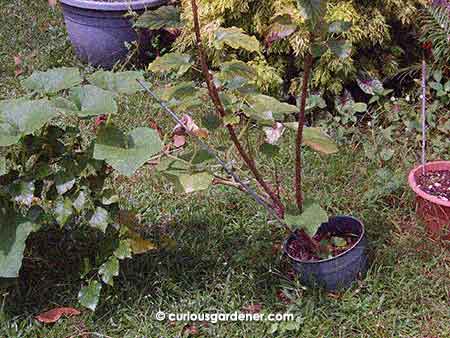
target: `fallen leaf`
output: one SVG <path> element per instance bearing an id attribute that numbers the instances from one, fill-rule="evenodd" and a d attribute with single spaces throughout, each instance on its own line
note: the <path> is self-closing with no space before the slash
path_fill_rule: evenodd
<path id="1" fill-rule="evenodd" d="M 194 325 L 186 325 L 183 329 L 183 334 L 187 336 L 196 336 L 200 333 L 199 332 L 198 328 Z"/>
<path id="2" fill-rule="evenodd" d="M 251 305 L 244 306 L 242 309 L 243 312 L 246 313 L 254 314 L 259 313 L 261 312 L 262 306 L 261 304 L 249 304 Z"/>
<path id="3" fill-rule="evenodd" d="M 22 63 L 23 63 L 21 56 L 17 55 L 15 57 L 14 55 L 15 71 L 15 76 L 17 77 L 23 73 L 24 71 L 22 67 Z"/>
<path id="4" fill-rule="evenodd" d="M 46 312 L 39 314 L 36 318 L 39 322 L 46 323 L 54 323 L 58 321 L 63 315 L 68 316 L 72 316 L 79 315 L 82 313 L 78 310 L 70 307 L 59 307 L 61 308 L 56 308 Z"/>
<path id="5" fill-rule="evenodd" d="M 186 142 L 186 139 L 184 135 L 174 135 L 173 139 L 173 143 L 176 148 L 182 147 Z"/>

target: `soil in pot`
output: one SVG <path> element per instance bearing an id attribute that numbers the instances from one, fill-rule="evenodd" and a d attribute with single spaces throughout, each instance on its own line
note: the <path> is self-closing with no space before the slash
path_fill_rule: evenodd
<path id="1" fill-rule="evenodd" d="M 313 238 L 313 243 L 304 232 L 297 232 L 297 238 L 290 242 L 287 248 L 288 254 L 297 259 L 307 262 L 314 262 L 335 257 L 351 248 L 359 239 L 358 235 L 350 233 L 343 234 L 338 236 L 327 233 L 329 232 L 316 234 Z"/>
<path id="2" fill-rule="evenodd" d="M 450 171 L 446 170 L 438 170 L 440 171 L 428 172 L 417 177 L 417 186 L 423 191 L 428 194 L 436 197 L 444 201 L 450 201 Z"/>

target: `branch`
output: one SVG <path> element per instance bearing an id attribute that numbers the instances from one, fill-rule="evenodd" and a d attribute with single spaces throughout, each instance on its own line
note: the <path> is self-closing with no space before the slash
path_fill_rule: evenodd
<path id="1" fill-rule="evenodd" d="M 225 110 L 216 87 L 213 81 L 211 73 L 209 71 L 204 50 L 202 44 L 198 11 L 196 0 L 191 0 L 194 23 L 194 27 L 196 39 L 196 44 L 201 64 L 202 71 L 206 81 L 209 95 L 219 116 L 223 118 L 226 114 Z M 284 214 L 284 206 L 276 194 L 264 180 L 257 169 L 254 161 L 250 157 L 244 149 L 237 136 L 232 125 L 226 125 L 231 139 L 238 151 L 241 157 L 255 178 L 258 183 L 270 197 L 278 214 L 282 217 Z"/>
<path id="2" fill-rule="evenodd" d="M 298 126 L 296 142 L 296 150 L 295 173 L 296 205 L 301 212 L 303 209 L 303 204 L 304 200 L 302 190 L 302 155 L 303 133 L 304 126 L 305 120 L 305 113 L 306 101 L 308 94 L 308 86 L 309 78 L 311 73 L 313 62 L 313 56 L 309 52 L 305 59 L 305 63 L 303 81 L 301 96 L 300 107 L 298 118 Z M 310 44 L 312 44 L 313 40 L 312 34 L 310 40 Z"/>

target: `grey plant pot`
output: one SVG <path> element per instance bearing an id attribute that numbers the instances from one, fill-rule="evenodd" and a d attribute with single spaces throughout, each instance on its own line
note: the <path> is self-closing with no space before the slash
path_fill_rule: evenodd
<path id="1" fill-rule="evenodd" d="M 147 8 L 154 8 L 166 4 L 169 0 L 125 0 L 122 2 L 104 2 L 89 0 L 60 0 L 69 37 L 77 55 L 81 60 L 95 66 L 99 66 L 106 69 L 112 68 L 115 63 L 125 58 L 128 52 L 126 45 L 127 42 L 137 41 L 137 32 L 133 29 L 131 21 L 124 16 L 130 9 L 138 12 L 142 12 Z"/>

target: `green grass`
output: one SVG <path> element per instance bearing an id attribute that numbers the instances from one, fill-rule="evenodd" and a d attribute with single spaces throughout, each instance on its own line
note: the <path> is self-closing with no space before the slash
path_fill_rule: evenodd
<path id="1" fill-rule="evenodd" d="M 186 322 L 158 322 L 153 318 L 157 311 L 202 313 L 239 311 L 250 304 L 261 304 L 263 313 L 294 312 L 299 324 L 295 330 L 273 336 L 286 337 L 450 337 L 450 259 L 449 248 L 426 239 L 423 227 L 415 221 L 412 195 L 406 186 L 406 174 L 415 162 L 415 153 L 408 145 L 398 146 L 395 158 L 386 166 L 400 183 L 391 190 L 385 188 L 386 182 L 377 177 L 378 164 L 365 158 L 361 145 L 356 144 L 352 147 L 343 147 L 338 155 L 324 158 L 306 151 L 305 188 L 308 195 L 318 200 L 332 214 L 349 214 L 361 218 L 365 223 L 370 241 L 370 269 L 366 278 L 346 292 L 335 294 L 305 288 L 287 277 L 290 268 L 277 249 L 286 234 L 269 225 L 264 211 L 248 197 L 229 188 L 217 187 L 193 196 L 175 195 L 170 185 L 154 174 L 150 167 L 143 169 L 132 179 L 114 178 L 125 206 L 141 212 L 145 231 L 156 239 L 172 238 L 177 244 L 136 258 L 124 264 L 113 288 L 104 288 L 102 300 L 96 314 L 83 309 L 81 316 L 61 320 L 53 326 L 40 324 L 33 319 L 36 314 L 57 306 L 77 306 L 76 296 L 80 286 L 77 267 L 85 255 L 95 254 L 95 243 L 74 243 L 68 235 L 56 232 L 35 234 L 29 241 L 30 246 L 19 280 L 3 282 L 0 303 L 0 337 L 82 337 L 87 331 L 93 337 L 174 337 L 186 335 Z M 16 78 L 13 57 L 20 54 L 25 60 L 24 77 L 34 70 L 42 70 L 63 65 L 79 65 L 70 50 L 60 11 L 49 10 L 45 1 L 15 1 L 1 6 L 0 13 L 5 22 L 0 28 L 0 99 L 13 98 L 21 93 L 20 78 Z M 151 116 L 165 128 L 173 128 L 173 124 L 157 110 L 144 95 L 136 95 L 121 102 L 120 124 L 128 128 L 147 125 Z M 229 322 L 208 325 L 195 323 L 202 337 L 269 337 L 270 322 Z M 282 148 L 281 172 L 286 190 L 292 189 L 293 147 L 286 144 Z M 290 299 L 286 305 L 276 295 L 281 291 Z M 262 170 L 269 170 L 267 163 Z"/>

